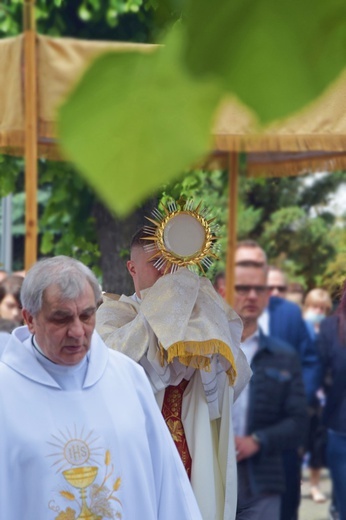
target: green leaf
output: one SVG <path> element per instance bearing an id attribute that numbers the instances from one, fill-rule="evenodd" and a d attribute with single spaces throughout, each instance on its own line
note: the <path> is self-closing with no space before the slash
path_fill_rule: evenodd
<path id="1" fill-rule="evenodd" d="M 41 252 L 44 254 L 48 254 L 52 251 L 54 243 L 54 237 L 52 233 L 48 231 L 49 232 L 44 233 L 42 238 L 41 245 Z"/>
<path id="2" fill-rule="evenodd" d="M 111 53 L 104 55 L 94 63 L 60 111 L 60 137 L 65 152 L 74 162 L 108 206 L 120 215 L 126 215 L 139 202 L 157 190 L 163 184 L 175 177 L 205 153 L 209 144 L 212 113 L 221 93 L 214 84 L 194 81 L 180 63 L 179 34 L 176 29 L 165 46 L 147 54 L 135 52 L 118 54 Z"/>
<path id="3" fill-rule="evenodd" d="M 345 66 L 346 14 L 346 5 L 344 0 L 317 1 L 313 0 L 216 0 L 212 3 L 208 0 L 190 0 L 187 15 L 187 63 L 198 76 L 214 74 L 222 79 L 226 89 L 238 95 L 241 100 L 256 111 L 260 118 L 264 122 L 283 117 L 299 109 L 319 95 L 337 76 Z"/>
<path id="4" fill-rule="evenodd" d="M 91 19 L 92 15 L 91 11 L 87 8 L 86 4 L 82 4 L 79 8 L 78 10 L 78 14 L 81 20 L 85 21 L 89 21 Z"/>

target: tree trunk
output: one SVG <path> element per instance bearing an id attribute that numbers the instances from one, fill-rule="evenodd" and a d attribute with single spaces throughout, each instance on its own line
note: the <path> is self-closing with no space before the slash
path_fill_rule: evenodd
<path id="1" fill-rule="evenodd" d="M 96 227 L 99 247 L 101 254 L 100 266 L 103 274 L 102 288 L 104 291 L 119 294 L 130 294 L 134 292 L 132 279 L 127 270 L 126 263 L 129 258 L 131 238 L 137 230 L 148 222 L 144 216 L 151 216 L 151 211 L 157 204 L 157 199 L 149 199 L 141 208 L 137 210 L 128 217 L 124 219 L 120 219 L 114 216 L 99 202 L 95 203 L 93 212 L 96 222 Z"/>

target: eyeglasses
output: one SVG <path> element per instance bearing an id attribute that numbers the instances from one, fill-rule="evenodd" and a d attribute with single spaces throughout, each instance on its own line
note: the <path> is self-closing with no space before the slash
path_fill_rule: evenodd
<path id="1" fill-rule="evenodd" d="M 240 295 L 246 295 L 252 291 L 255 291 L 258 295 L 262 295 L 268 291 L 268 287 L 264 285 L 236 285 L 235 287 L 235 291 Z"/>
<path id="2" fill-rule="evenodd" d="M 276 285 L 270 285 L 272 286 L 268 286 L 269 291 L 271 291 L 278 290 L 276 291 L 281 292 L 283 293 L 287 291 L 287 287 L 286 286 Z"/>

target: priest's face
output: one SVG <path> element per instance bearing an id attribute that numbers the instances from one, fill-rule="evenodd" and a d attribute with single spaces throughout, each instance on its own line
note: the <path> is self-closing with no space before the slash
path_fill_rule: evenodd
<path id="1" fill-rule="evenodd" d="M 140 298 L 140 291 L 151 287 L 163 274 L 164 268 L 160 270 L 153 266 L 157 259 L 151 259 L 153 252 L 147 252 L 140 246 L 135 246 L 131 252 L 131 259 L 126 263 L 134 283 L 136 293 Z"/>
<path id="2" fill-rule="evenodd" d="M 25 308 L 23 311 L 24 317 L 28 325 L 30 332 L 35 335 L 36 342 L 47 358 L 59 365 L 74 365 L 80 362 L 89 350 L 91 342 L 91 338 L 95 325 L 95 316 L 96 308 L 94 292 L 91 286 L 87 283 L 83 292 L 80 296 L 72 300 L 62 299 L 59 287 L 53 284 L 44 291 L 41 311 L 33 317 Z"/>

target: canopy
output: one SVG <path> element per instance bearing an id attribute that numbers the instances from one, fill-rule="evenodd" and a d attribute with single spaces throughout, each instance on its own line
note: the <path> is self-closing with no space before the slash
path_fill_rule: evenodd
<path id="1" fill-rule="evenodd" d="M 28 0 L 24 6 L 24 34 L 17 37 L 0 40 L 0 153 L 25 156 L 26 226 L 25 249 L 25 269 L 29 268 L 37 259 L 37 157 L 43 157 L 54 160 L 64 159 L 58 145 L 56 127 L 56 116 L 59 105 L 93 59 L 105 51 L 126 52 L 136 50 L 140 52 L 149 52 L 157 46 L 131 43 L 86 41 L 69 38 L 50 38 L 36 34 L 33 7 L 33 0 Z"/>
<path id="2" fill-rule="evenodd" d="M 237 168 L 237 152 L 247 152 L 247 175 L 252 176 L 278 176 L 295 175 L 312 171 L 332 171 L 346 167 L 346 70 L 335 83 L 318 99 L 300 113 L 281 122 L 270 125 L 264 131 L 260 131 L 255 115 L 237 100 L 227 98 L 219 109 L 212 132 L 213 140 L 213 149 L 210 162 L 216 161 L 230 168 L 230 208 L 227 271 L 228 298 L 232 300 L 232 286 L 234 263 L 233 254 L 236 241 Z M 24 151 L 35 147 L 26 140 L 29 132 L 37 131 L 30 143 L 37 143 L 39 156 L 54 159 L 62 158 L 58 145 L 56 130 L 56 112 L 59 104 L 81 75 L 92 59 L 106 50 L 121 52 L 136 50 L 140 52 L 150 51 L 156 46 L 143 44 L 86 41 L 69 38 L 55 38 L 37 35 L 31 25 L 29 29 L 34 47 L 30 66 L 30 55 L 24 53 L 25 36 L 0 40 L 0 144 L 0 152 L 23 155 Z M 31 90 L 25 91 L 23 78 L 25 67 L 35 69 L 35 74 L 31 80 Z M 27 174 L 28 184 L 32 178 L 35 190 L 35 175 Z M 33 191 L 27 192 L 27 201 L 34 198 Z M 35 259 L 33 255 L 26 262 L 26 269 Z M 27 243 L 35 233 L 27 231 Z M 28 227 L 34 220 L 27 214 Z M 31 120 L 25 112 L 32 108 Z"/>
<path id="3" fill-rule="evenodd" d="M 77 82 L 90 62 L 99 55 L 106 51 L 126 52 L 134 50 L 146 52 L 157 46 L 145 44 L 91 41 L 68 38 L 55 38 L 36 35 L 37 105 L 37 132 L 38 152 L 39 156 L 51 159 L 63 159 L 57 143 L 56 120 L 57 108 L 73 85 Z M 0 40 L 0 152 L 18 155 L 24 155 L 25 149 L 25 102 L 23 56 L 24 52 L 24 35 L 16 37 Z"/>
<path id="4" fill-rule="evenodd" d="M 259 126 L 255 116 L 249 109 L 236 100 L 232 99 L 223 101 L 213 132 L 215 148 L 218 154 L 240 151 L 248 152 L 247 175 L 252 176 L 284 176 L 324 170 L 331 171 L 346 167 L 346 69 L 323 95 L 306 107 L 300 112 L 284 120 L 270 125 L 263 130 Z"/>
<path id="5" fill-rule="evenodd" d="M 259 126 L 254 114 L 237 100 L 231 98 L 224 101 L 218 111 L 216 122 L 212 131 L 214 152 L 220 160 L 230 152 L 248 152 L 248 166 L 247 171 L 250 176 L 262 175 L 269 176 L 292 175 L 313 170 L 322 170 L 332 171 L 346 166 L 346 70 L 333 85 L 318 99 L 300 113 L 278 123 L 272 124 L 262 131 Z M 93 59 L 103 52 L 108 51 L 123 52 L 136 50 L 142 52 L 151 51 L 156 45 L 80 40 L 69 38 L 55 38 L 36 35 L 37 60 L 37 122 L 39 155 L 50 159 L 62 158 L 57 143 L 56 124 L 56 112 L 59 104 Z M 23 69 L 23 54 L 24 36 L 0 40 L 0 151 L 23 155 L 25 144 L 25 111 Z"/>
<path id="6" fill-rule="evenodd" d="M 250 110 L 235 99 L 225 100 L 220 108 L 213 131 L 215 147 L 214 155 L 222 163 L 226 159 L 229 165 L 230 181 L 227 268 L 227 299 L 233 301 L 234 259 L 234 252 L 236 244 L 237 186 L 237 160 L 235 154 L 240 151 L 247 152 L 246 174 L 250 177 L 277 177 L 295 175 L 319 171 L 333 171 L 346 168 L 346 69 L 335 82 L 316 100 L 299 112 L 283 121 L 274 123 L 261 130 L 255 116 Z"/>

